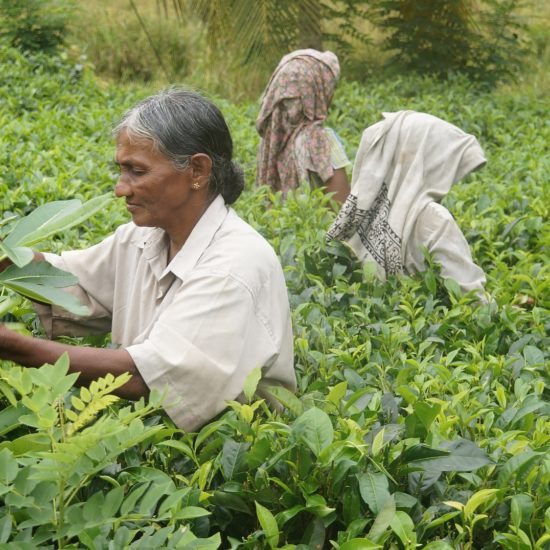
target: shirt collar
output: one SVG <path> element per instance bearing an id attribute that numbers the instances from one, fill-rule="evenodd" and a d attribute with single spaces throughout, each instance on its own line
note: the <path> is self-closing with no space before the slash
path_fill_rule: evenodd
<path id="1" fill-rule="evenodd" d="M 215 234 L 225 219 L 229 211 L 222 196 L 218 195 L 198 221 L 183 246 L 167 267 L 165 272 L 170 271 L 174 273 L 178 278 L 183 279 L 193 269 L 204 252 L 211 242 Z"/>
<path id="2" fill-rule="evenodd" d="M 131 242 L 139 249 L 143 250 L 144 257 L 149 260 L 159 255 L 166 249 L 165 238 L 166 234 L 162 229 L 154 227 L 139 227 L 136 235 L 132 237 Z M 133 221 L 129 223 L 133 225 Z"/>

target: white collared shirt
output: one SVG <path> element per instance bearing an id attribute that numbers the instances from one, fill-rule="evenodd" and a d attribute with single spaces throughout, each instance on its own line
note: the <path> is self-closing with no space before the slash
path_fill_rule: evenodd
<path id="1" fill-rule="evenodd" d="M 131 223 L 119 227 L 115 233 L 97 245 L 84 250 L 45 255 L 48 262 L 77 276 L 80 284 L 73 290 L 90 309 L 90 317 L 78 318 L 57 307 L 39 306 L 37 310 L 49 336 L 86 334 L 112 331 L 112 341 L 127 350 L 148 386 L 167 393 L 165 400 L 167 412 L 179 427 L 189 430 L 197 429 L 224 409 L 226 400 L 235 399 L 241 394 L 246 377 L 256 367 L 263 367 L 262 385 L 280 383 L 293 391 L 296 382 L 293 366 L 293 342 L 287 291 L 281 266 L 274 251 L 264 238 L 245 222 L 218 196 L 200 219 L 182 248 L 167 266 L 169 242 L 164 231 L 157 228 L 138 227 Z"/>

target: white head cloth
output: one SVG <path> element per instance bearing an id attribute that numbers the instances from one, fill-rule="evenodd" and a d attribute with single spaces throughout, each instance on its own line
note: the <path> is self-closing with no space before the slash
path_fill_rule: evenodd
<path id="1" fill-rule="evenodd" d="M 326 235 L 327 241 L 338 239 L 346 241 L 352 248 L 360 260 L 376 262 L 379 276 L 383 279 L 388 275 L 402 272 L 404 252 L 419 213 L 432 201 L 439 202 L 449 191 L 453 184 L 484 164 L 486 160 L 482 149 L 475 137 L 466 133 L 457 127 L 432 115 L 411 111 L 401 111 L 393 113 L 383 113 L 384 119 L 366 129 L 363 134 L 353 169 L 351 192 Z"/>

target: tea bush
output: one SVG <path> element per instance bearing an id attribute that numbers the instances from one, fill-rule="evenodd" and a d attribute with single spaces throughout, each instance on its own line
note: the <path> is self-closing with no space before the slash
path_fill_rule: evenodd
<path id="1" fill-rule="evenodd" d="M 341 135 L 352 158 L 364 128 L 380 119 L 381 110 L 416 109 L 438 115 L 476 135 L 487 152 L 488 165 L 452 190 L 446 201 L 472 245 L 474 257 L 487 273 L 491 304 L 479 307 L 474 296 L 461 296 L 453 282 L 442 280 L 435 265 L 422 275 L 378 282 L 370 269 L 359 264 L 343 244 L 324 245 L 324 233 L 335 215 L 329 199 L 318 190 L 302 189 L 286 198 L 253 184 L 257 138 L 253 127 L 258 105 L 218 101 L 234 134 L 237 157 L 246 169 L 247 189 L 235 207 L 270 241 L 283 263 L 291 300 L 299 390 L 296 395 L 274 388 L 285 412 L 275 413 L 253 395 L 259 371 L 247 380 L 248 403 L 229 403 L 228 410 L 196 433 L 180 433 L 163 414 L 156 394 L 149 404 L 117 402 L 110 392 L 121 381 L 109 378 L 75 391 L 65 358 L 35 371 L 4 363 L 0 366 L 0 544 L 15 548 L 330 548 L 527 549 L 545 549 L 550 542 L 550 442 L 548 394 L 550 342 L 548 181 L 550 129 L 547 122 L 548 100 L 508 92 L 481 92 L 461 78 L 444 83 L 417 77 L 357 84 L 341 83 L 328 121 Z M 110 126 L 125 109 L 152 90 L 99 87 L 92 75 L 59 58 L 27 57 L 8 49 L 0 50 L 0 124 L 2 215 L 24 214 L 47 201 L 75 197 L 86 199 L 111 190 L 114 180 Z M 114 201 L 105 211 L 48 243 L 53 250 L 94 244 L 127 219 L 123 206 Z"/>
<path id="2" fill-rule="evenodd" d="M 54 53 L 62 46 L 68 33 L 68 23 L 71 17 L 74 6 L 70 0 L 0 0 L 0 37 L 4 38 L 13 46 L 20 48 L 25 51 Z"/>

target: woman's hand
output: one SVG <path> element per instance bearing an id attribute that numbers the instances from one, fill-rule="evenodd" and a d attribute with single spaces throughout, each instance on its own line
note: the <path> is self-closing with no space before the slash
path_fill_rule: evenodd
<path id="1" fill-rule="evenodd" d="M 0 272 L 2 272 L 12 265 L 12 261 L 8 258 L 6 258 L 0 261 Z"/>

